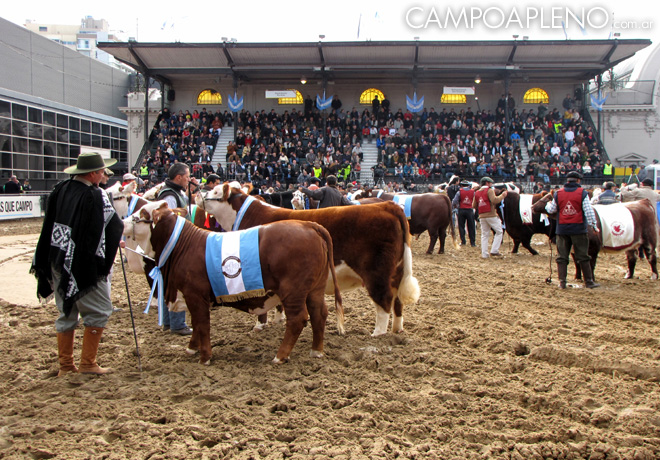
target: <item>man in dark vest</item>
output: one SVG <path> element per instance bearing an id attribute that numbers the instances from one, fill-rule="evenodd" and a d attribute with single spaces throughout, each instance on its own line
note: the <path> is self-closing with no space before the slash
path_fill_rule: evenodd
<path id="1" fill-rule="evenodd" d="M 188 208 L 189 199 L 186 195 L 190 182 L 194 185 L 198 185 L 196 178 L 191 179 L 189 167 L 184 163 L 176 163 L 169 168 L 165 185 L 158 194 L 158 200 L 165 200 L 170 208 Z M 181 335 L 192 335 L 192 330 L 185 322 L 185 309 L 178 311 L 169 311 L 166 306 L 163 315 L 163 331 L 170 330 L 171 333 Z M 183 302 L 177 301 L 176 304 L 180 304 Z M 178 308 L 184 308 L 181 304 Z"/>
<path id="2" fill-rule="evenodd" d="M 567 174 L 567 181 L 562 188 L 555 193 L 553 200 L 546 205 L 546 211 L 551 214 L 557 213 L 556 236 L 558 255 L 556 260 L 560 289 L 566 289 L 567 267 L 572 246 L 573 248 L 576 262 L 580 264 L 587 289 L 601 286 L 594 281 L 591 265 L 591 261 L 588 251 L 589 244 L 588 235 L 588 226 L 592 227 L 595 232 L 599 232 L 594 211 L 591 205 L 588 193 L 581 187 L 580 182 L 582 176 L 578 173 L 574 171 Z"/>
<path id="3" fill-rule="evenodd" d="M 458 222 L 460 237 L 462 245 L 466 244 L 465 232 L 466 222 L 467 224 L 467 230 L 470 241 L 471 247 L 476 247 L 475 226 L 475 219 L 472 205 L 473 203 L 475 192 L 472 188 L 470 181 L 462 181 L 460 184 L 461 188 L 458 193 L 456 193 L 452 202 L 452 206 L 454 209 L 458 209 Z"/>

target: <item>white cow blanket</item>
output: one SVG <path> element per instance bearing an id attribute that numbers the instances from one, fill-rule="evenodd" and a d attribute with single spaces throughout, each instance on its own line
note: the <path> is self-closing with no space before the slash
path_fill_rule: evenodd
<path id="1" fill-rule="evenodd" d="M 521 194 L 519 201 L 519 210 L 520 214 L 523 224 L 529 225 L 533 224 L 532 203 L 533 195 L 527 194 Z M 540 218 L 545 224 L 547 226 L 550 224 L 548 219 L 547 214 L 543 213 Z"/>
<path id="2" fill-rule="evenodd" d="M 632 244 L 634 239 L 634 223 L 632 213 L 622 202 L 608 205 L 592 205 L 596 211 L 600 221 L 602 235 L 603 245 L 606 249 L 615 250 L 624 249 Z"/>

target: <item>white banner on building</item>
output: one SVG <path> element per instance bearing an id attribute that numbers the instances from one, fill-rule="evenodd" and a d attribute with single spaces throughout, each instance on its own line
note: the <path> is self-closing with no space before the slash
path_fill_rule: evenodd
<path id="1" fill-rule="evenodd" d="M 296 98 L 297 96 L 296 91 L 292 90 L 266 90 L 265 93 L 265 98 Z"/>
<path id="2" fill-rule="evenodd" d="M 81 153 L 99 153 L 103 159 L 111 159 L 111 151 L 110 149 L 106 149 L 93 147 L 88 147 L 86 146 L 81 148 Z"/>
<path id="3" fill-rule="evenodd" d="M 41 196 L 10 195 L 0 195 L 0 220 L 4 220 L 22 218 L 41 217 Z"/>
<path id="4" fill-rule="evenodd" d="M 449 87 L 445 86 L 443 90 L 443 94 L 458 95 L 474 95 L 475 93 L 475 88 L 473 87 Z"/>

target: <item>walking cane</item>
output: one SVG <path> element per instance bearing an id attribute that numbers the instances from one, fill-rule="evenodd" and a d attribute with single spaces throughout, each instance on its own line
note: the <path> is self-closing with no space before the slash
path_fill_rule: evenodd
<path id="1" fill-rule="evenodd" d="M 552 260 L 553 258 L 552 241 L 549 237 L 548 242 L 549 240 L 550 252 L 549 266 L 550 270 L 550 276 L 546 278 L 545 282 L 548 284 L 552 284 L 552 275 L 553 271 Z"/>
<path id="2" fill-rule="evenodd" d="M 125 268 L 123 254 L 121 246 L 119 248 L 122 270 L 126 289 L 129 308 L 134 336 L 135 343 L 136 347 L 136 351 L 138 362 L 138 366 L 139 372 L 142 372 L 141 359 L 136 331 L 132 306 Z"/>

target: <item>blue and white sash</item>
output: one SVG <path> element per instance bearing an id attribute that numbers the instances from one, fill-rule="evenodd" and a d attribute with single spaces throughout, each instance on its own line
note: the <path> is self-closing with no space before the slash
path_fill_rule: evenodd
<path id="1" fill-rule="evenodd" d="M 232 227 L 232 231 L 235 231 L 239 229 L 242 219 L 245 213 L 249 207 L 255 200 L 255 198 L 251 196 L 248 196 L 239 210 L 235 221 L 233 226 Z"/>
<path id="2" fill-rule="evenodd" d="M 206 250 L 205 255 L 207 273 L 215 296 L 218 301 L 232 302 L 265 295 L 261 267 L 259 249 L 259 226 L 245 230 L 223 233 L 213 233 L 208 235 L 206 242 Z"/>
<path id="3" fill-rule="evenodd" d="M 145 315 L 148 313 L 155 290 L 158 288 L 158 325 L 162 326 L 163 322 L 164 308 L 164 283 L 162 274 L 160 269 L 162 268 L 171 254 L 179 238 L 185 223 L 186 219 L 180 216 L 177 216 L 177 220 L 173 231 L 160 256 L 157 266 L 150 271 L 149 276 L 154 280 L 147 306 L 144 311 Z"/>
<path id="4" fill-rule="evenodd" d="M 140 195 L 132 194 L 131 196 L 131 200 L 128 206 L 128 210 L 127 215 L 130 216 L 135 212 L 135 208 L 139 199 L 140 199 Z"/>
<path id="5" fill-rule="evenodd" d="M 403 209 L 407 219 L 411 219 L 411 203 L 414 196 L 410 195 L 395 195 L 392 200 L 397 204 Z"/>

